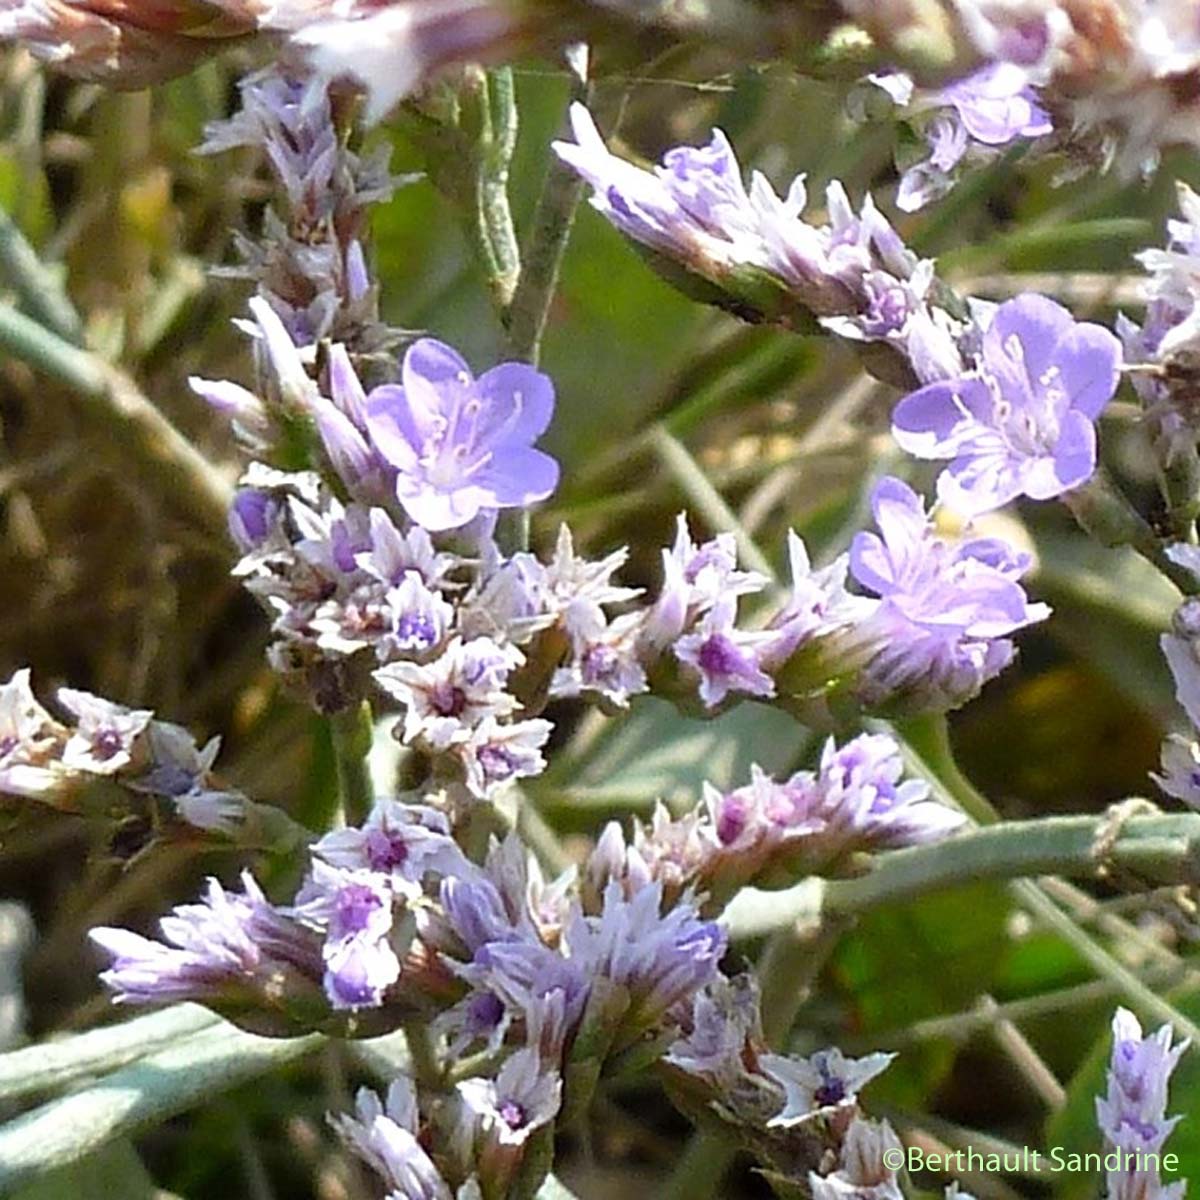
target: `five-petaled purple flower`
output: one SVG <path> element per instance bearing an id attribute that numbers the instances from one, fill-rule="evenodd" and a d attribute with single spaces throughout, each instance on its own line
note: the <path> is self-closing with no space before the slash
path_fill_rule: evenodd
<path id="1" fill-rule="evenodd" d="M 438 531 L 462 527 L 483 511 L 527 505 L 547 498 L 557 485 L 559 470 L 556 461 L 531 445 L 547 428 L 554 409 L 554 389 L 548 377 L 523 363 L 501 363 L 476 380 L 466 363 L 451 347 L 427 337 L 411 345 L 404 358 L 401 384 L 388 384 L 375 388 L 366 399 L 366 423 L 373 446 L 397 471 L 396 495 L 411 519 L 428 530 Z"/>
<path id="2" fill-rule="evenodd" d="M 1090 478 L 1096 467 L 1095 420 L 1116 391 L 1121 363 L 1121 345 L 1113 334 L 1096 324 L 1075 322 L 1068 311 L 1045 297 L 1026 293 L 999 306 L 983 336 L 981 353 L 974 370 L 957 378 L 931 383 L 901 400 L 893 416 L 893 433 L 902 448 L 921 458 L 952 460 L 938 480 L 939 496 L 957 510 L 969 515 L 990 511 L 1021 495 L 1048 500 L 1080 485 Z"/>

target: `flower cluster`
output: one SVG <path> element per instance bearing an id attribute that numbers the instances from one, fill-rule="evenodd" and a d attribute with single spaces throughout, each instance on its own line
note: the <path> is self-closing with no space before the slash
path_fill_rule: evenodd
<path id="1" fill-rule="evenodd" d="M 1108 1168 L 1106 1200 L 1182 1200 L 1187 1186 L 1184 1180 L 1165 1186 L 1160 1179 L 1158 1166 L 1164 1144 L 1179 1119 L 1166 1117 L 1167 1093 L 1170 1076 L 1189 1043 L 1185 1041 L 1172 1046 L 1172 1028 L 1166 1024 L 1153 1035 L 1145 1037 L 1137 1018 L 1129 1011 L 1119 1007 L 1112 1021 L 1113 1046 L 1107 1077 L 1107 1093 L 1096 1101 L 1097 1121 L 1110 1151 L 1115 1151 L 1120 1160 Z"/>
<path id="2" fill-rule="evenodd" d="M 227 834 L 236 833 L 247 816 L 248 805 L 241 793 L 221 786 L 211 772 L 220 747 L 220 737 L 214 737 L 201 748 L 181 726 L 155 719 L 151 710 L 132 710 L 81 690 L 60 687 L 56 695 L 58 705 L 74 719 L 70 725 L 55 719 L 37 700 L 30 687 L 30 671 L 22 668 L 0 687 L 0 793 L 44 800 L 60 807 L 70 807 L 71 796 L 90 779 L 107 778 L 133 791 L 170 801 L 174 815 L 185 823 L 204 830 Z"/>
<path id="3" fill-rule="evenodd" d="M 388 168 L 390 150 L 384 142 L 365 158 L 351 151 L 335 122 L 331 93 L 322 79 L 290 75 L 272 67 L 246 77 L 240 82 L 241 108 L 232 118 L 209 126 L 199 153 L 212 154 L 240 147 L 260 148 L 286 201 L 285 218 L 267 208 L 262 239 L 237 238 L 242 265 L 220 271 L 227 276 L 253 280 L 299 346 L 309 346 L 328 336 L 365 352 L 388 344 L 396 336 L 378 321 L 377 294 L 366 267 L 363 244 L 368 206 L 389 199 L 397 185 L 408 181 L 392 177 Z"/>
<path id="4" fill-rule="evenodd" d="M 929 151 L 928 157 L 904 169 L 895 202 L 902 211 L 915 212 L 949 192 L 959 171 L 966 162 L 977 166 L 995 158 L 1003 148 L 1020 138 L 1037 138 L 1051 133 L 1053 126 L 1049 115 L 1039 102 L 1027 69 L 1013 62 L 995 62 L 932 92 L 917 95 L 911 78 L 899 71 L 869 76 L 869 81 L 886 92 L 907 117 L 925 116 L 924 135 Z"/>
<path id="5" fill-rule="evenodd" d="M 638 823 L 628 844 L 618 824 L 610 822 L 600 838 L 587 883 L 598 892 L 614 877 L 631 895 L 652 883 L 662 883 L 670 897 L 690 888 L 706 893 L 718 904 L 748 883 L 791 882 L 802 875 L 839 873 L 856 855 L 939 840 L 961 827 L 963 815 L 931 799 L 924 781 L 904 779 L 899 747 L 889 735 L 860 735 L 839 749 L 831 738 L 826 744 L 817 771 L 801 771 L 778 783 L 754 766 L 751 783 L 724 794 L 708 784 L 700 807 L 675 820 L 661 805 L 648 826 Z"/>
<path id="6" fill-rule="evenodd" d="M 1200 368 L 1200 197 L 1185 184 L 1178 183 L 1180 217 L 1168 222 L 1166 248 L 1150 248 L 1135 256 L 1149 274 L 1145 290 L 1147 302 L 1146 315 L 1141 327 L 1122 314 L 1116 327 L 1132 368 L 1131 379 L 1146 409 L 1146 415 L 1158 443 L 1161 456 L 1168 466 L 1182 452 L 1193 452 L 1200 434 L 1193 397 Z"/>
<path id="7" fill-rule="evenodd" d="M 788 306 L 801 309 L 836 334 L 860 341 L 884 341 L 901 349 L 915 363 L 937 358 L 941 341 L 950 337 L 949 318 L 931 304 L 932 264 L 911 253 L 868 195 L 860 212 L 855 212 L 841 184 L 831 183 L 827 193 L 828 224 L 819 225 L 803 219 L 807 198 L 803 177 L 795 179 L 782 199 L 763 175 L 755 171 L 747 189 L 729 140 L 718 129 L 707 148 L 680 147 L 667 152 L 661 165 L 647 171 L 609 152 L 585 107 L 576 103 L 571 111 L 575 142 L 554 142 L 555 152 L 593 187 L 592 205 L 628 237 L 729 294 L 728 304 L 741 312 L 760 311 L 774 318 L 786 318 Z"/>

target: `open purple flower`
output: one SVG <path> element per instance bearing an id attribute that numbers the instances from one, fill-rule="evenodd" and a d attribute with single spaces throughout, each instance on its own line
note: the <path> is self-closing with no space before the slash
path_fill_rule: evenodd
<path id="1" fill-rule="evenodd" d="M 982 352 L 974 370 L 957 378 L 931 383 L 901 400 L 893 415 L 893 435 L 904 449 L 921 458 L 952 460 L 937 482 L 940 498 L 970 516 L 992 510 L 1023 494 L 1034 499 L 1053 498 L 1087 481 L 1096 467 L 1095 420 L 1116 391 L 1121 363 L 1121 345 L 1113 334 L 1096 324 L 1075 322 L 1067 310 L 1040 295 L 1024 294 L 999 306 L 983 337 Z"/>
<path id="2" fill-rule="evenodd" d="M 499 364 L 476 380 L 464 360 L 449 346 L 427 337 L 412 344 L 404 358 L 401 384 L 386 384 L 371 391 L 366 402 L 366 422 L 373 447 L 398 470 L 397 497 L 413 520 L 431 532 L 462 527 L 484 510 L 524 506 L 547 498 L 557 485 L 559 470 L 556 461 L 531 445 L 549 425 L 554 406 L 554 389 L 548 377 L 528 366 L 516 362 Z"/>

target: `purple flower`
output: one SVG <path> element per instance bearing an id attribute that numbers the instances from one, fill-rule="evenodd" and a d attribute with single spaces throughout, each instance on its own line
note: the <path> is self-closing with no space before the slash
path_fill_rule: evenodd
<path id="1" fill-rule="evenodd" d="M 808 1182 L 812 1200 L 904 1200 L 904 1194 L 899 1185 L 896 1165 L 904 1162 L 904 1148 L 888 1122 L 875 1122 L 856 1117 L 847 1129 L 842 1141 L 837 1168 L 824 1177 L 810 1171 Z"/>
<path id="2" fill-rule="evenodd" d="M 975 539 L 952 545 L 936 536 L 919 497 L 903 482 L 886 476 L 875 487 L 871 504 L 880 533 L 860 532 L 853 540 L 850 557 L 851 573 L 860 584 L 883 599 L 872 615 L 847 636 L 846 650 L 864 654 L 866 661 L 855 688 L 868 707 L 902 702 L 922 709 L 954 707 L 965 702 L 1010 662 L 1015 651 L 1007 635 L 1049 616 L 1048 606 L 1030 603 L 1019 581 L 1031 561 L 998 539 Z"/>
<path id="3" fill-rule="evenodd" d="M 451 1200 L 452 1193 L 418 1139 L 419 1116 L 415 1091 L 409 1077 L 401 1075 L 390 1084 L 385 1105 L 381 1104 L 377 1095 L 364 1087 L 356 1095 L 356 1111 L 353 1117 L 343 1114 L 329 1117 L 330 1123 L 347 1145 L 380 1176 L 389 1190 L 389 1196 L 403 1200 Z"/>
<path id="4" fill-rule="evenodd" d="M 549 721 L 538 719 L 501 723 L 490 717 L 484 719 L 473 731 L 470 737 L 457 748 L 465 767 L 467 787 L 479 798 L 488 798 L 509 781 L 540 775 L 547 766 L 542 750 L 554 728 Z"/>
<path id="5" fill-rule="evenodd" d="M 1119 1153 L 1120 1162 L 1107 1170 L 1107 1200 L 1182 1200 L 1187 1185 L 1181 1181 L 1164 1187 L 1159 1177 L 1158 1160 L 1164 1143 L 1180 1119 L 1166 1117 L 1168 1084 L 1171 1074 L 1190 1043 L 1186 1041 L 1172 1046 L 1172 1028 L 1166 1024 L 1151 1036 L 1145 1036 L 1134 1014 L 1119 1007 L 1112 1021 L 1113 1047 L 1107 1078 L 1107 1094 L 1096 1101 L 1097 1122 L 1111 1150 Z"/>
<path id="6" fill-rule="evenodd" d="M 64 766 L 91 774 L 112 775 L 131 764 L 137 743 L 152 719 L 154 712 L 147 710 L 131 710 L 86 692 L 61 687 L 56 695 L 59 703 L 76 717 L 77 725 L 63 750 L 62 761 Z"/>
<path id="7" fill-rule="evenodd" d="M 728 597 L 719 602 L 700 622 L 695 631 L 678 639 L 674 646 L 674 654 L 680 661 L 693 669 L 700 677 L 699 695 L 707 708 L 717 707 L 732 691 L 766 698 L 775 694 L 775 681 L 762 670 L 760 655 L 763 648 L 775 643 L 777 635 L 769 632 L 749 632 L 738 630 L 733 623 L 736 617 L 736 598 Z"/>
<path id="8" fill-rule="evenodd" d="M 938 480 L 939 496 L 952 506 L 970 516 L 997 508 L 1020 495 L 1048 500 L 1089 480 L 1096 467 L 1095 420 L 1117 389 L 1122 351 L 1116 336 L 1096 324 L 1076 322 L 1062 306 L 1036 294 L 1024 294 L 999 306 L 983 336 L 982 353 L 974 370 L 960 377 L 930 384 L 902 399 L 893 416 L 893 433 L 901 447 L 922 458 L 953 460 Z"/>
<path id="9" fill-rule="evenodd" d="M 159 922 L 164 942 L 153 941 L 125 929 L 102 927 L 91 930 L 89 937 L 112 958 L 112 966 L 100 975 L 118 1003 L 156 1003 L 188 999 L 210 1001 L 243 996 L 247 989 L 256 996 L 279 991 L 281 985 L 319 979 L 321 970 L 319 939 L 269 903 L 249 873 L 242 873 L 243 893 L 227 892 L 216 879 L 210 879 L 204 903 L 178 906 Z"/>
<path id="10" fill-rule="evenodd" d="M 436 531 L 462 527 L 483 510 L 524 506 L 547 498 L 558 484 L 558 464 L 531 445 L 549 425 L 554 405 L 554 389 L 548 377 L 521 363 L 503 363 L 476 380 L 465 362 L 451 347 L 432 339 L 420 339 L 409 348 L 403 361 L 401 385 L 384 385 L 373 390 L 366 399 L 366 421 L 373 446 L 397 470 L 396 495 L 412 519 L 427 530 Z"/>
<path id="11" fill-rule="evenodd" d="M 558 1072 L 544 1063 L 540 1052 L 535 1046 L 525 1046 L 513 1053 L 505 1062 L 495 1079 L 473 1078 L 458 1084 L 457 1090 L 468 1121 L 484 1139 L 509 1148 L 521 1147 L 535 1131 L 556 1120 L 561 1102 L 562 1084 Z"/>
<path id="12" fill-rule="evenodd" d="M 763 1055 L 760 1060 L 764 1071 L 784 1088 L 785 1098 L 782 1110 L 768 1122 L 770 1126 L 790 1127 L 810 1120 L 815 1112 L 823 1108 L 836 1108 L 855 1103 L 859 1089 L 886 1069 L 896 1055 L 889 1053 L 874 1053 L 859 1059 L 847 1058 L 835 1047 L 813 1053 L 809 1058 L 797 1058 L 771 1054 Z"/>
<path id="13" fill-rule="evenodd" d="M 838 749 L 832 738 L 825 745 L 818 773 L 819 811 L 829 826 L 849 842 L 849 848 L 868 850 L 894 849 L 942 839 L 963 825 L 965 815 L 930 798 L 928 783 L 913 779 L 901 782 L 904 767 L 898 743 L 887 734 L 863 734 Z"/>
<path id="14" fill-rule="evenodd" d="M 625 987 L 631 994 L 630 1016 L 637 1020 L 639 1027 L 652 1024 L 671 1007 L 709 984 L 718 975 L 718 964 L 726 949 L 726 932 L 714 923 L 701 920 L 694 904 L 686 895 L 662 913 L 663 885 L 656 881 L 627 899 L 619 882 L 612 880 L 605 887 L 601 914 L 592 918 L 577 912 L 565 931 L 572 962 L 589 978 L 602 976 Z"/>
<path id="15" fill-rule="evenodd" d="M 459 847 L 449 835 L 449 827 L 445 817 L 432 807 L 384 799 L 377 802 L 363 826 L 330 831 L 312 846 L 312 853 L 330 865 L 345 870 L 377 873 L 387 879 L 395 892 L 416 898 L 421 892 L 420 886 L 427 874 L 448 875 L 463 871 L 466 861 Z"/>
<path id="16" fill-rule="evenodd" d="M 322 931 L 325 938 L 322 953 L 325 965 L 324 988 L 333 1008 L 350 1010 L 381 1005 L 386 990 L 399 979 L 401 966 L 389 940 L 393 925 L 395 895 L 387 875 L 367 870 L 348 870 L 331 866 L 319 859 L 314 859 L 309 878 L 299 893 L 292 911 L 298 919 Z"/>
<path id="17" fill-rule="evenodd" d="M 594 188 L 591 204 L 624 234 L 671 257 L 683 260 L 702 273 L 716 273 L 749 259 L 756 240 L 755 220 L 734 153 L 725 135 L 716 129 L 707 148 L 680 147 L 668 152 L 662 165 L 649 172 L 610 153 L 585 106 L 577 103 L 571 106 L 570 116 L 575 142 L 554 141 L 553 151 Z"/>

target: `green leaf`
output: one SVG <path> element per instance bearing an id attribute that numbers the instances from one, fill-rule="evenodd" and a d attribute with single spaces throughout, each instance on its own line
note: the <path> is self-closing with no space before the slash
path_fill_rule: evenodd
<path id="1" fill-rule="evenodd" d="M 88 1087 L 41 1106 L 0 1127 L 0 1195 L 38 1176 L 74 1163 L 113 1141 L 161 1122 L 238 1085 L 311 1052 L 324 1041 L 318 1034 L 296 1039 L 276 1039 L 253 1036 L 223 1022 L 101 1078 Z"/>
<path id="2" fill-rule="evenodd" d="M 12 1194 L 11 1200 L 160 1200 L 162 1196 L 129 1141 L 122 1138 L 70 1165 L 50 1172 Z"/>

